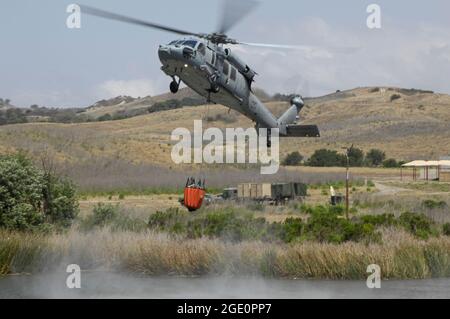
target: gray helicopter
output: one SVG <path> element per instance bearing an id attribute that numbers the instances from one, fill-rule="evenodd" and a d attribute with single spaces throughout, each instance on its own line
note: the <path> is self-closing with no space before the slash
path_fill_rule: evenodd
<path id="1" fill-rule="evenodd" d="M 298 115 L 304 105 L 302 97 L 298 95 L 292 97 L 290 108 L 277 119 L 252 91 L 252 84 L 257 73 L 226 46 L 237 45 L 242 45 L 279 48 L 296 48 L 296 46 L 278 45 L 240 42 L 229 37 L 225 34 L 255 6 L 255 1 L 229 0 L 224 2 L 223 18 L 217 32 L 207 34 L 191 32 L 133 18 L 80 4 L 81 12 L 99 17 L 161 30 L 184 36 L 184 38 L 173 41 L 166 45 L 160 45 L 158 51 L 159 57 L 162 64 L 161 70 L 171 78 L 170 91 L 174 94 L 178 92 L 181 81 L 210 102 L 224 105 L 244 115 L 256 123 L 256 129 L 263 128 L 268 128 L 267 146 L 271 147 L 270 129 L 278 127 L 280 137 L 321 137 L 317 125 L 297 125 Z"/>

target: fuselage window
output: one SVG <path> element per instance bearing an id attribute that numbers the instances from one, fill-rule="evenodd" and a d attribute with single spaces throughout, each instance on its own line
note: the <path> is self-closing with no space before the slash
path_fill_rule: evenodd
<path id="1" fill-rule="evenodd" d="M 192 40 L 188 40 L 184 42 L 183 45 L 188 46 L 192 48 L 196 48 L 195 47 L 197 43 L 197 41 Z"/>
<path id="2" fill-rule="evenodd" d="M 215 60 L 216 57 L 215 56 L 215 52 L 211 50 L 211 65 L 214 65 L 215 63 L 216 58 Z"/>
<path id="3" fill-rule="evenodd" d="M 231 67 L 231 73 L 230 77 L 232 81 L 235 81 L 236 79 L 236 75 L 237 73 L 235 68 L 233 67 Z"/>
<path id="4" fill-rule="evenodd" d="M 227 76 L 228 76 L 229 70 L 229 63 L 226 61 L 224 61 L 223 66 L 223 73 Z"/>
<path id="5" fill-rule="evenodd" d="M 198 47 L 198 52 L 202 55 L 204 56 L 206 53 L 206 49 L 204 44 L 202 43 L 200 43 Z"/>

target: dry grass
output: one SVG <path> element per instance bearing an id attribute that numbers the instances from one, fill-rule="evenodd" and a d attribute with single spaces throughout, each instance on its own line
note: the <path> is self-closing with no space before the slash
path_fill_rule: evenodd
<path id="1" fill-rule="evenodd" d="M 305 122 L 318 124 L 323 136 L 318 139 L 289 138 L 282 140 L 280 152 L 282 157 L 293 151 L 299 151 L 304 155 L 309 156 L 318 148 L 329 148 L 341 151 L 341 147 L 353 144 L 367 151 L 371 148 L 379 148 L 386 151 L 387 156 L 406 160 L 418 157 L 435 158 L 444 154 L 450 144 L 450 134 L 448 130 L 450 95 L 420 93 L 413 95 L 401 94 L 402 98 L 390 103 L 392 91 L 380 92 L 373 92 L 367 87 L 346 92 L 343 98 L 335 97 L 309 100 L 301 115 Z M 181 126 L 192 130 L 194 120 L 216 117 L 220 114 L 227 115 L 228 109 L 219 105 L 191 107 L 135 117 L 127 120 L 97 123 L 71 124 L 40 124 L 12 125 L 0 127 L 1 149 L 7 151 L 23 149 L 39 155 L 45 147 L 57 154 L 60 161 L 71 165 L 80 162 L 88 162 L 104 158 L 113 162 L 117 160 L 135 164 L 157 164 L 167 167 L 173 166 L 170 157 L 171 144 L 170 135 L 173 129 Z M 241 115 L 237 115 L 235 123 L 230 124 L 220 121 L 212 123 L 215 127 L 224 128 L 228 126 L 239 127 L 253 127 L 252 122 Z M 271 102 L 266 105 L 276 114 L 280 114 L 289 107 L 285 102 Z M 210 125 L 204 120 L 204 129 Z"/>
<path id="2" fill-rule="evenodd" d="M 17 272 L 36 272 L 60 267 L 64 269 L 67 264 L 77 263 L 84 269 L 99 269 L 130 272 L 149 275 L 167 275 L 190 276 L 218 274 L 245 275 L 259 275 L 292 278 L 353 279 L 362 279 L 367 277 L 366 269 L 368 265 L 374 263 L 381 266 L 383 279 L 413 279 L 450 276 L 450 238 L 446 237 L 435 238 L 428 241 L 420 241 L 403 232 L 387 228 L 383 232 L 384 242 L 380 244 L 345 243 L 341 245 L 310 243 L 288 245 L 253 242 L 244 242 L 236 244 L 207 239 L 189 240 L 175 238 L 150 232 L 136 233 L 121 232 L 113 233 L 107 229 L 101 229 L 84 235 L 74 231 L 64 234 L 46 236 L 1 232 L 0 237 L 0 273 L 5 274 Z"/>
<path id="3" fill-rule="evenodd" d="M 376 196 L 376 194 L 366 193 L 357 193 L 352 196 L 352 200 L 356 207 L 359 213 L 376 215 L 377 214 L 393 214 L 398 217 L 402 213 L 407 212 L 422 213 L 429 217 L 437 223 L 441 224 L 450 222 L 450 210 L 449 212 L 450 200 L 448 194 L 440 195 L 428 195 L 425 193 L 421 193 L 411 193 L 390 195 Z M 439 207 L 433 208 L 427 207 L 423 204 L 425 200 L 441 201 L 446 202 L 448 206 L 440 208 Z"/>

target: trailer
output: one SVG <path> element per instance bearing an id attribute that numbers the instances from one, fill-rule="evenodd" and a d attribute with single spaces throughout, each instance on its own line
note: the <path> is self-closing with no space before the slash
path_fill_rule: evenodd
<path id="1" fill-rule="evenodd" d="M 277 204 L 286 203 L 284 202 L 297 199 L 301 199 L 307 195 L 307 185 L 302 183 L 243 183 L 238 185 L 237 192 L 237 198 L 242 201 L 256 201 L 260 202 L 267 201 L 273 202 Z"/>

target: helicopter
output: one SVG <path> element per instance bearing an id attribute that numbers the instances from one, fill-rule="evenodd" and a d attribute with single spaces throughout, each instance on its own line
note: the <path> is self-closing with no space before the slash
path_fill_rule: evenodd
<path id="1" fill-rule="evenodd" d="M 177 93 L 182 82 L 196 92 L 207 99 L 208 103 L 221 104 L 242 114 L 254 122 L 258 133 L 260 128 L 267 129 L 267 147 L 271 148 L 271 129 L 279 129 L 279 137 L 321 137 L 317 125 L 297 125 L 299 114 L 305 104 L 301 95 L 294 95 L 290 101 L 290 107 L 278 118 L 263 104 L 253 92 L 252 85 L 258 73 L 231 50 L 230 46 L 240 45 L 288 49 L 300 48 L 297 46 L 240 42 L 227 36 L 227 32 L 255 7 L 257 1 L 229 0 L 224 2 L 223 16 L 217 32 L 209 33 L 196 33 L 146 21 L 79 4 L 81 12 L 98 17 L 174 33 L 184 37 L 159 46 L 158 55 L 162 65 L 161 70 L 172 79 L 169 86 L 170 90 L 173 94 Z"/>

